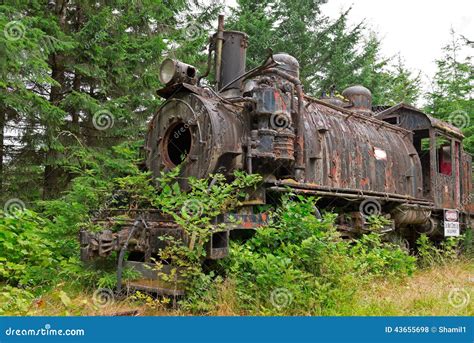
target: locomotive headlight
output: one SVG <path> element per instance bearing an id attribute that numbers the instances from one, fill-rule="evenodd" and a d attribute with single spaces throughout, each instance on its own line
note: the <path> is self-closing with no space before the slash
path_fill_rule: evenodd
<path id="1" fill-rule="evenodd" d="M 160 81 L 165 84 L 168 85 L 179 83 L 186 83 L 195 84 L 197 80 L 196 77 L 196 68 L 192 66 L 179 61 L 168 58 L 161 63 L 160 69 L 160 74 L 159 72 Z"/>
<path id="2" fill-rule="evenodd" d="M 173 60 L 168 58 L 163 61 L 160 67 L 160 72 L 159 77 L 160 75 L 160 81 L 165 84 L 167 84 L 171 81 L 172 81 L 176 71 L 176 67 L 174 62 Z"/>

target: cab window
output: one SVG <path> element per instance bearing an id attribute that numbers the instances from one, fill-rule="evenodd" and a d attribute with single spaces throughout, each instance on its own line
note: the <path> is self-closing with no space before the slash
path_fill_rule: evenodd
<path id="1" fill-rule="evenodd" d="M 441 136 L 437 136 L 436 139 L 438 173 L 449 176 L 453 175 L 452 174 L 452 156 L 451 141 L 445 137 Z"/>

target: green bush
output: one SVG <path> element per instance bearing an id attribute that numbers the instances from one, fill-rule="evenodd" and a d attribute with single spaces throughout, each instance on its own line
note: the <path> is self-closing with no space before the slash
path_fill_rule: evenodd
<path id="1" fill-rule="evenodd" d="M 461 247 L 466 238 L 465 236 L 455 237 L 448 237 L 436 246 L 424 233 L 417 239 L 418 259 L 418 263 L 422 268 L 438 265 L 443 265 L 453 261 L 455 259 L 461 254 Z"/>
<path id="2" fill-rule="evenodd" d="M 32 306 L 32 303 L 35 297 L 33 293 L 21 288 L 14 287 L 9 285 L 4 285 L 0 290 L 0 316 L 5 315 L 26 315 Z"/>
<path id="3" fill-rule="evenodd" d="M 257 230 L 255 236 L 243 244 L 232 243 L 230 257 L 222 262 L 221 266 L 234 281 L 239 305 L 242 309 L 255 314 L 305 314 L 320 315 L 335 314 L 352 303 L 354 294 L 363 284 L 377 277 L 387 277 L 409 275 L 415 270 L 415 259 L 397 246 L 383 243 L 380 236 L 374 233 L 366 235 L 354 243 L 342 240 L 333 223 L 335 218 L 335 214 L 325 214 L 322 220 L 313 215 L 316 199 L 310 198 L 288 196 L 274 213 L 268 226 Z"/>
<path id="4" fill-rule="evenodd" d="M 50 234 L 52 227 L 52 223 L 32 211 L 26 210 L 22 211 L 17 211 L 12 215 L 0 215 L 0 281 L 7 282 L 14 286 L 36 286 L 44 283 L 52 277 L 56 272 L 62 257 L 56 251 L 57 245 L 55 241 L 51 239 Z"/>
<path id="5" fill-rule="evenodd" d="M 358 239 L 349 251 L 349 256 L 353 257 L 356 264 L 356 268 L 360 273 L 378 276 L 401 276 L 412 275 L 416 268 L 416 258 L 409 255 L 397 245 L 389 243 L 382 242 L 381 236 L 375 233 L 364 235 Z"/>

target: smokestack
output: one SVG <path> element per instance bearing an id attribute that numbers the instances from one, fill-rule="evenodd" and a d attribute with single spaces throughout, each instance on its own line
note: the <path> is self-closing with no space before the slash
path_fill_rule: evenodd
<path id="1" fill-rule="evenodd" d="M 215 56 L 215 72 L 216 84 L 216 88 L 217 92 L 220 88 L 221 80 L 222 57 L 222 53 L 224 37 L 224 15 L 220 14 L 218 17 L 218 27 L 217 32 L 215 36 L 216 51 Z"/>
<path id="2" fill-rule="evenodd" d="M 224 39 L 222 51 L 221 69 L 220 80 L 219 78 L 218 89 L 220 90 L 245 72 L 246 64 L 246 52 L 248 44 L 248 37 L 246 33 L 235 31 L 224 31 L 223 33 Z M 234 82 L 226 88 L 229 90 L 235 90 L 230 93 L 239 93 L 242 83 L 242 79 Z"/>

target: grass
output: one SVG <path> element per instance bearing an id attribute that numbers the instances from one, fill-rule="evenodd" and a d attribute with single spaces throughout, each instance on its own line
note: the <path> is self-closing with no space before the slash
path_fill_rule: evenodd
<path id="1" fill-rule="evenodd" d="M 460 262 L 418 271 L 411 277 L 396 281 L 381 280 L 377 283 L 373 283 L 367 288 L 360 291 L 358 295 L 358 306 L 353 310 L 343 314 L 350 315 L 368 315 L 419 316 L 474 316 L 474 263 L 470 262 Z"/>
<path id="2" fill-rule="evenodd" d="M 334 315 L 365 316 L 474 316 L 474 264 L 470 261 L 457 261 L 456 263 L 419 270 L 412 277 L 386 280 L 380 279 L 363 286 L 355 293 L 353 301 L 350 305 L 340 304 L 339 312 Z M 39 299 L 35 300 L 30 309 L 29 314 L 39 316 L 62 315 L 105 316 L 116 315 L 141 315 L 162 316 L 191 315 L 191 313 L 170 309 L 166 306 L 158 305 L 149 298 L 144 300 L 115 300 L 104 306 L 94 304 L 93 292 L 85 293 L 72 289 L 68 289 L 68 284 L 62 284 L 53 292 Z M 233 284 L 229 281 L 223 284 L 219 293 L 219 302 L 216 310 L 207 315 L 225 316 L 246 314 L 237 309 Z"/>

